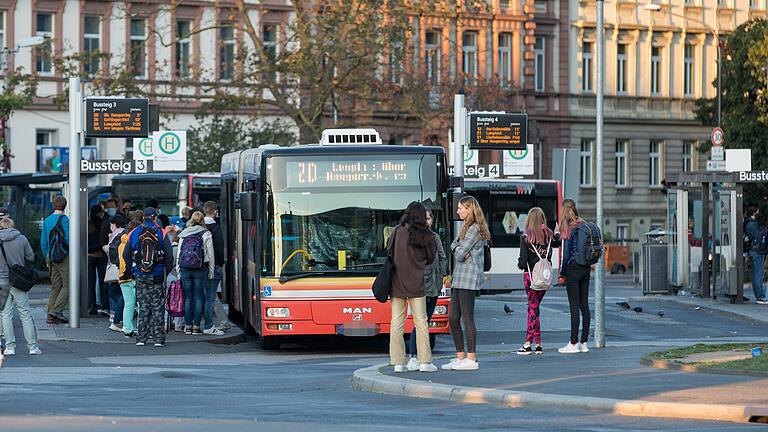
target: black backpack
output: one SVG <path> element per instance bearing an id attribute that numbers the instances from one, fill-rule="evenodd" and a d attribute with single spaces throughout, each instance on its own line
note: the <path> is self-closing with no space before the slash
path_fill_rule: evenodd
<path id="1" fill-rule="evenodd" d="M 122 234 L 116 236 L 109 245 L 108 252 L 108 259 L 110 263 L 119 267 L 120 263 L 119 262 L 118 250 L 121 243 L 121 239 L 124 233 L 120 233 Z"/>
<path id="2" fill-rule="evenodd" d="M 158 228 L 143 226 L 139 234 L 139 245 L 138 250 L 134 252 L 134 261 L 137 268 L 141 273 L 152 273 L 156 265 L 163 262 L 163 254 L 160 245 L 160 240 L 156 232 Z"/>
<path id="3" fill-rule="evenodd" d="M 492 244 L 491 240 L 487 240 L 483 248 L 483 255 L 484 259 L 483 264 L 483 268 L 484 272 L 489 272 L 492 266 L 491 248 Z"/>
<path id="4" fill-rule="evenodd" d="M 65 216 L 64 215 L 60 215 L 55 225 L 48 234 L 49 246 L 48 260 L 54 263 L 61 263 L 68 257 L 68 245 L 62 221 Z"/>
<path id="5" fill-rule="evenodd" d="M 595 223 L 583 221 L 578 227 L 575 233 L 576 251 L 574 258 L 577 264 L 584 266 L 590 266 L 596 264 L 599 260 L 604 252 L 604 248 L 602 240 L 602 236 L 599 228 Z"/>

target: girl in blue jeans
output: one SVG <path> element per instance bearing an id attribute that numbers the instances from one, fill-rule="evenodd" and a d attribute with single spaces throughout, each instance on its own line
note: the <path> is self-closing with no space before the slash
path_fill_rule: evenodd
<path id="1" fill-rule="evenodd" d="M 212 236 L 205 225 L 203 213 L 196 211 L 191 216 L 186 227 L 179 235 L 179 242 L 176 263 L 176 271 L 180 276 L 185 295 L 184 305 L 185 323 L 185 334 L 203 334 L 200 325 L 205 302 L 205 288 L 209 280 L 214 279 L 214 254 Z M 187 241 L 187 246 L 183 245 Z"/>

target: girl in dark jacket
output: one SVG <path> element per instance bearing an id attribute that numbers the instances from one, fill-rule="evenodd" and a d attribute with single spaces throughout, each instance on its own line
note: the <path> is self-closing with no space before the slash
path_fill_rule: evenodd
<path id="1" fill-rule="evenodd" d="M 421 202 L 412 202 L 405 211 L 398 226 L 390 237 L 390 248 L 393 256 L 394 270 L 392 274 L 392 291 L 390 296 L 392 315 L 390 333 L 390 360 L 395 372 L 407 372 L 406 357 L 403 334 L 406 315 L 406 302 L 410 303 L 416 333 L 418 360 L 420 364 L 419 370 L 423 372 L 434 372 L 438 369 L 432 364 L 426 308 L 426 295 L 424 283 L 424 267 L 435 260 L 436 248 L 433 235 L 427 226 L 425 208 Z"/>
<path id="2" fill-rule="evenodd" d="M 575 260 L 576 250 L 576 232 L 584 221 L 580 218 L 574 201 L 570 199 L 566 199 L 562 202 L 559 223 L 559 231 L 563 240 L 563 259 L 560 268 L 560 279 L 565 281 L 569 304 L 571 320 L 570 342 L 558 350 L 561 353 L 585 353 L 589 351 L 587 344 L 590 325 L 589 294 L 589 287 L 591 267 L 578 264 Z M 580 317 L 582 322 L 581 339 L 578 338 L 579 325 Z"/>
<path id="3" fill-rule="evenodd" d="M 559 234 L 555 235 L 546 225 L 546 218 L 541 208 L 535 206 L 527 214 L 524 233 L 520 239 L 520 254 L 517 266 L 523 271 L 523 282 L 528 301 L 527 332 L 524 344 L 516 353 L 522 355 L 543 354 L 541 343 L 540 318 L 540 304 L 547 290 L 535 290 L 531 288 L 531 271 L 541 259 L 545 259 L 551 263 L 552 253 L 553 248 L 559 247 L 561 243 Z M 531 347 L 533 342 L 537 343 L 535 350 Z"/>
<path id="4" fill-rule="evenodd" d="M 103 244 L 101 240 L 101 228 L 103 223 L 104 211 L 100 205 L 95 205 L 90 208 L 88 227 L 88 287 L 89 315 L 101 314 L 109 317 L 108 296 L 106 286 L 104 282 L 104 277 L 106 272 L 107 262 L 106 257 L 102 249 Z"/>

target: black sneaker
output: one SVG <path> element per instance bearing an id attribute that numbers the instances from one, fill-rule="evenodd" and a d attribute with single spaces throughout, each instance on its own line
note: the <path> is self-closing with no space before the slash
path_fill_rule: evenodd
<path id="1" fill-rule="evenodd" d="M 534 354 L 538 355 L 542 355 L 543 354 L 543 350 L 541 346 L 536 346 L 535 351 L 534 349 Z"/>
<path id="2" fill-rule="evenodd" d="M 531 347 L 530 346 L 526 347 L 524 346 L 519 349 L 518 349 L 516 353 L 519 355 L 529 355 L 533 353 L 533 351 Z"/>

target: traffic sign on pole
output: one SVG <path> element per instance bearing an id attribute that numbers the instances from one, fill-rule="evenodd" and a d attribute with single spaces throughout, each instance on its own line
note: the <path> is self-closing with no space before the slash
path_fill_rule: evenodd
<path id="1" fill-rule="evenodd" d="M 719 127 L 714 127 L 711 133 L 711 139 L 712 143 L 714 146 L 719 147 L 723 145 L 724 141 L 724 134 L 723 130 Z"/>

